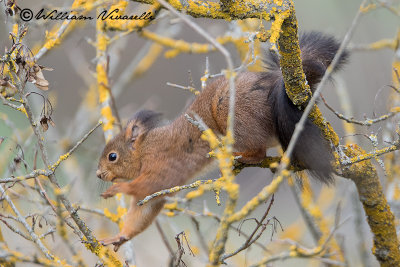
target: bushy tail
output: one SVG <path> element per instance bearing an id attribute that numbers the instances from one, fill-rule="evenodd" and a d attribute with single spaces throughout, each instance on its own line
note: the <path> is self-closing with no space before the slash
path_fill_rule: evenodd
<path id="1" fill-rule="evenodd" d="M 308 170 L 315 177 L 325 183 L 333 183 L 331 160 L 333 160 L 332 151 L 329 144 L 324 138 L 319 128 L 308 118 L 296 144 L 291 158 L 292 162 Z M 286 150 L 295 128 L 296 124 L 300 119 L 303 112 L 296 107 L 287 96 L 282 76 L 279 67 L 279 60 L 277 55 L 270 53 L 266 61 L 269 74 L 274 73 L 280 77 L 271 91 L 270 89 L 269 102 L 273 109 L 275 129 L 282 147 Z M 300 38 L 300 44 L 303 67 L 307 80 L 313 92 L 324 74 L 326 69 L 333 59 L 340 45 L 333 37 L 317 32 L 304 33 Z M 339 62 L 334 70 L 338 70 L 346 61 L 349 53 L 345 52 L 342 55 Z"/>

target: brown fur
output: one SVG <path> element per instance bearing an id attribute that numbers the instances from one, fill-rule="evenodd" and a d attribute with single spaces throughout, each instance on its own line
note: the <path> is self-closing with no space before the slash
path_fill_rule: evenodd
<path id="1" fill-rule="evenodd" d="M 208 143 L 200 138 L 201 132 L 181 115 L 169 125 L 158 126 L 160 114 L 150 111 L 138 111 L 123 131 L 107 144 L 100 159 L 97 176 L 103 180 L 117 182 L 101 195 L 105 198 L 111 197 L 120 192 L 133 196 L 132 202 L 120 234 L 115 237 L 103 240 L 103 245 L 114 244 L 116 250 L 122 244 L 144 230 L 153 220 L 161 209 L 164 202 L 163 197 L 153 200 L 141 207 L 137 206 L 136 202 L 151 194 L 161 190 L 184 184 L 205 168 L 213 160 L 206 157 L 210 149 Z M 270 55 L 269 65 L 264 73 L 245 72 L 238 75 L 235 81 L 236 95 L 234 134 L 236 155 L 241 155 L 240 161 L 247 163 L 258 163 L 266 156 L 266 150 L 279 144 L 286 148 L 295 126 L 303 113 L 287 98 L 277 56 Z M 298 143 L 295 147 L 292 159 L 315 175 L 321 181 L 330 184 L 332 168 L 330 164 L 332 156 L 329 145 L 322 136 L 319 129 L 312 122 L 308 120 Z M 207 86 L 189 107 L 185 113 L 199 115 L 208 127 L 218 134 L 226 135 L 226 126 L 229 107 L 229 86 L 226 78 L 219 78 Z M 311 88 L 314 89 L 340 45 L 331 37 L 316 32 L 303 35 L 300 41 L 304 70 Z M 117 153 L 117 158 L 113 161 L 109 160 L 109 153 Z M 347 55 L 343 55 L 339 66 L 345 62 Z"/>
<path id="2" fill-rule="evenodd" d="M 184 184 L 213 161 L 205 156 L 210 150 L 208 143 L 200 138 L 201 132 L 181 115 L 171 124 L 159 127 L 154 124 L 147 128 L 143 124 L 139 118 L 135 117 L 129 122 L 124 132 L 119 134 L 107 144 L 100 159 L 97 175 L 103 180 L 117 182 L 101 195 L 105 198 L 111 197 L 120 192 L 133 196 L 132 202 L 120 234 L 113 238 L 102 240 L 103 244 L 114 244 L 116 249 L 123 243 L 143 231 L 152 221 L 159 212 L 163 205 L 147 204 L 141 207 L 137 206 L 136 202 L 148 195 L 161 190 Z M 241 161 L 251 163 L 258 162 L 264 158 L 267 149 L 278 144 L 275 135 L 272 121 L 268 119 L 271 111 L 267 103 L 268 90 L 251 90 L 259 74 L 247 72 L 239 75 L 236 80 L 236 89 L 235 142 L 236 155 L 242 155 Z M 229 87 L 225 78 L 219 78 L 206 87 L 189 108 L 186 113 L 194 112 L 200 116 L 207 125 L 217 133 L 225 135 L 229 101 Z M 108 161 L 108 155 L 112 152 L 118 153 L 117 160 L 113 162 Z M 138 133 L 132 139 L 132 133 Z M 146 208 L 146 217 L 142 214 Z M 160 199 L 157 203 L 163 203 Z"/>

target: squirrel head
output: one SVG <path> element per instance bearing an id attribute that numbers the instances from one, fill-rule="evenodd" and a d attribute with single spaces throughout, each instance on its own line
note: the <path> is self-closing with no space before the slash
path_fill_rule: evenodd
<path id="1" fill-rule="evenodd" d="M 149 110 L 141 110 L 134 114 L 127 124 L 126 128 L 107 143 L 102 153 L 96 174 L 99 178 L 105 181 L 120 182 L 135 178 L 139 175 L 142 164 L 142 158 L 143 144 L 147 134 L 153 128 L 157 127 L 161 117 L 161 113 L 157 113 Z"/>

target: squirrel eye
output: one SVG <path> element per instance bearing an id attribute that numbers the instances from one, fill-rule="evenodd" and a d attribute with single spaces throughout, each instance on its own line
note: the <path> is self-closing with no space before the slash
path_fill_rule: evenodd
<path id="1" fill-rule="evenodd" d="M 115 161 L 117 158 L 117 154 L 113 152 L 109 154 L 108 157 L 109 161 Z"/>

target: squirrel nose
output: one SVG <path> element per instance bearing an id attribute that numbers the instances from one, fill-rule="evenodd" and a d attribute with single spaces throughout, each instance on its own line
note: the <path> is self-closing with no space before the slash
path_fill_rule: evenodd
<path id="1" fill-rule="evenodd" d="M 101 173 L 103 173 L 99 170 L 97 170 L 96 173 L 97 177 L 100 178 L 101 178 Z"/>

